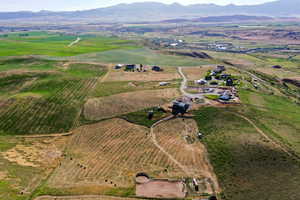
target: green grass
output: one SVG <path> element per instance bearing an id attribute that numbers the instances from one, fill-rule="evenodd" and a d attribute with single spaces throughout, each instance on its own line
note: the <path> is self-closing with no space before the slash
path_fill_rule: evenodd
<path id="1" fill-rule="evenodd" d="M 55 69 L 56 67 L 57 62 L 55 61 L 47 60 L 43 59 L 39 59 L 30 57 L 26 58 L 20 58 L 8 59 L 4 59 L 0 60 L 0 72 L 4 71 L 15 70 L 21 70 L 19 69 L 26 70 L 33 70 L 46 71 Z"/>
<path id="2" fill-rule="evenodd" d="M 106 68 L 98 65 L 82 64 L 72 64 L 65 69 L 60 66 L 64 63 L 51 61 L 53 66 L 51 73 L 44 71 L 26 72 L 19 74 L 6 76 L 0 79 L 0 83 L 1 87 L 0 92 L 1 102 L 6 103 L 0 109 L 0 133 L 5 135 L 26 134 L 34 134 L 53 133 L 66 132 L 75 126 L 77 120 L 83 105 L 86 97 L 90 95 L 93 91 L 92 90 L 97 83 L 98 78 L 106 73 Z M 31 58 L 29 59 L 6 60 L 5 63 L 13 63 L 21 69 L 30 67 L 41 60 L 35 60 Z"/>
<path id="3" fill-rule="evenodd" d="M 212 95 L 206 94 L 208 95 L 204 95 L 205 97 L 212 100 L 216 100 L 219 99 L 219 95 Z"/>
<path id="4" fill-rule="evenodd" d="M 121 116 L 121 118 L 122 118 L 132 123 L 133 123 L 144 126 L 149 127 L 149 128 L 155 123 L 164 117 L 168 115 L 167 114 L 162 112 L 158 112 L 157 109 L 158 108 L 150 108 L 136 112 L 131 113 Z M 148 117 L 148 113 L 150 110 L 154 111 L 154 116 L 152 120 L 149 120 Z"/>
<path id="5" fill-rule="evenodd" d="M 0 56 L 7 56 L 30 55 L 37 55 L 60 56 L 71 56 L 88 53 L 95 52 L 99 52 L 111 50 L 116 49 L 134 49 L 137 45 L 130 41 L 124 40 L 114 37 L 80 36 L 81 41 L 71 47 L 68 47 L 69 44 L 77 39 L 77 36 L 64 35 L 60 34 L 53 33 L 39 32 L 29 32 L 27 37 L 23 37 L 18 34 L 11 34 L 5 38 L 0 38 Z"/>
<path id="6" fill-rule="evenodd" d="M 14 137 L 6 136 L 0 136 L 0 172 L 5 172 L 6 178 L 0 180 L 0 199 L 7 200 L 27 200 L 29 196 L 28 194 L 21 194 L 21 191 L 28 187 L 30 183 L 31 183 L 33 179 L 38 178 L 38 179 L 43 178 L 42 170 L 38 168 L 34 168 L 30 167 L 22 166 L 7 160 L 2 156 L 2 152 L 4 152 L 16 146 L 16 144 L 26 144 L 26 141 L 21 141 L 23 140 Z M 27 188 L 30 189 L 32 188 Z"/>
<path id="7" fill-rule="evenodd" d="M 244 114 L 246 115 L 254 121 L 265 131 L 272 137 L 285 145 L 290 149 L 295 152 L 300 153 L 300 138 L 299 134 L 300 128 L 300 112 L 299 105 L 295 103 L 286 97 L 273 95 L 269 95 L 257 92 L 250 91 L 246 90 L 240 90 L 240 97 L 243 102 L 247 104 Z M 259 102 L 255 101 L 259 98 Z"/>
<path id="8" fill-rule="evenodd" d="M 155 51 L 144 48 L 138 48 L 140 49 L 119 50 L 115 50 L 102 52 L 93 54 L 81 55 L 74 57 L 75 60 L 85 60 L 102 62 L 111 63 L 141 63 L 147 65 L 152 65 L 173 66 L 198 66 L 206 64 L 209 64 L 214 61 L 202 59 L 198 59 L 187 57 L 168 55 L 161 54 L 160 52 Z"/>
<path id="9" fill-rule="evenodd" d="M 222 195 L 223 199 L 234 200 L 270 199 L 275 200 L 284 200 L 295 199 L 299 196 L 300 188 L 299 184 L 300 178 L 300 163 L 279 149 L 275 148 L 263 139 L 253 126 L 243 119 L 231 113 L 232 109 L 220 108 L 214 108 L 203 108 L 198 111 L 194 112 L 200 131 L 205 135 L 203 141 L 208 150 L 210 160 L 219 179 L 223 191 Z"/>

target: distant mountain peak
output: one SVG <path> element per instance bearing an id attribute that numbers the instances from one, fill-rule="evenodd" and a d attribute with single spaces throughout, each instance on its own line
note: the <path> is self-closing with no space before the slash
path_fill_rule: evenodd
<path id="1" fill-rule="evenodd" d="M 275 17 L 289 17 L 300 16 L 300 8 L 299 10 L 300 0 L 279 0 L 257 5 L 245 5 L 241 6 L 233 4 L 222 6 L 210 3 L 211 4 L 197 4 L 185 6 L 178 3 L 166 4 L 158 2 L 141 2 L 128 4 L 124 3 L 104 8 L 70 12 L 54 12 L 46 10 L 38 12 L 0 12 L 0 20 L 20 19 L 27 18 L 32 18 L 36 19 L 40 18 L 44 20 L 46 19 L 50 21 L 56 17 L 65 18 L 68 20 L 82 20 L 93 21 L 98 19 L 106 22 L 109 21 L 155 21 L 175 19 L 180 19 L 184 18 L 189 19 L 206 16 L 242 15 L 274 16 Z"/>

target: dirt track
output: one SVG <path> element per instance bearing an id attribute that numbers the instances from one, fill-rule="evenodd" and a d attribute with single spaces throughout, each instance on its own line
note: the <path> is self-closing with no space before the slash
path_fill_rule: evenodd
<path id="1" fill-rule="evenodd" d="M 288 154 L 290 156 L 295 157 L 295 155 L 293 154 L 287 149 L 282 145 L 275 141 L 271 138 L 258 127 L 257 127 L 255 123 L 248 118 L 240 114 L 236 113 L 231 112 L 233 113 L 231 114 L 233 114 L 241 118 L 242 118 L 251 124 L 257 131 L 259 133 L 265 138 L 269 141 L 276 147 L 280 149 L 284 152 Z M 298 156 L 297 159 L 299 159 Z"/>
<path id="2" fill-rule="evenodd" d="M 157 148 L 158 148 L 167 156 L 180 168 L 184 171 L 186 175 L 191 176 L 191 175 L 188 170 L 187 170 L 185 166 L 184 166 L 179 162 L 170 154 L 161 146 L 159 144 L 156 139 L 156 135 L 154 133 L 154 128 L 161 123 L 162 123 L 171 119 L 175 117 L 172 116 L 168 116 L 170 117 L 167 117 L 159 121 L 152 125 L 150 130 L 150 134 L 152 141 Z"/>

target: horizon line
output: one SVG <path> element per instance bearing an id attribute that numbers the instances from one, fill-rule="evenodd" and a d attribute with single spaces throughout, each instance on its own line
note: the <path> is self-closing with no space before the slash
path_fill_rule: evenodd
<path id="1" fill-rule="evenodd" d="M 176 4 L 187 7 L 189 6 L 198 5 L 207 5 L 226 6 L 232 5 L 235 6 L 246 6 L 261 5 L 267 3 L 279 1 L 280 0 L 271 0 L 268 2 L 263 3 L 245 4 L 237 4 L 231 3 L 225 4 L 207 3 L 196 3 L 184 4 L 176 2 L 170 3 L 165 3 L 153 0 L 149 1 L 140 2 L 124 3 L 118 3 L 101 7 L 90 8 L 80 9 L 61 10 L 50 10 L 45 9 L 37 10 L 17 10 L 5 11 L 0 10 L 1 13 L 5 13 L 22 12 L 30 12 L 34 13 L 45 12 L 74 12 L 78 11 L 78 12 L 82 11 L 95 10 L 95 9 L 108 8 L 121 5 L 144 4 L 142 3 L 155 3 L 167 5 L 172 5 Z"/>

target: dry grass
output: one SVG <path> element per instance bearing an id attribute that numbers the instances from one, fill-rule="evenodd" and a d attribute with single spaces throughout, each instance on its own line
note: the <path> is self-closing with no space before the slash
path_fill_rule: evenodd
<path id="1" fill-rule="evenodd" d="M 95 124 L 84 126 L 75 130 L 75 134 L 73 135 L 67 148 L 67 155 L 60 167 L 57 168 L 48 183 L 48 187 L 63 188 L 69 188 L 76 187 L 80 189 L 80 187 L 93 187 L 97 186 L 110 188 L 129 187 L 133 187 L 136 173 L 141 172 L 146 172 L 152 176 L 162 178 L 181 177 L 185 175 L 178 167 L 153 144 L 149 138 L 149 129 L 144 127 L 132 124 L 120 119 L 112 119 Z M 169 170 L 165 171 L 166 167 Z"/>
<path id="2" fill-rule="evenodd" d="M 177 118 L 166 122 L 157 126 L 154 130 L 157 138 L 158 143 L 180 163 L 186 168 L 188 172 L 190 177 L 202 179 L 210 179 L 213 183 L 213 185 L 206 183 L 206 188 L 204 193 L 213 193 L 214 190 L 219 192 L 220 191 L 216 175 L 215 175 L 212 167 L 210 164 L 205 146 L 200 142 L 197 137 L 198 129 L 196 122 L 192 119 L 181 119 Z"/>
<path id="3" fill-rule="evenodd" d="M 62 154 L 63 147 L 65 143 L 65 138 L 54 138 L 45 140 L 31 139 L 27 139 L 26 138 L 27 142 L 18 144 L 14 147 L 6 151 L 1 153 L 4 159 L 8 160 L 9 162 L 14 163 L 21 166 L 39 168 L 55 168 L 58 164 L 59 161 Z"/>
<path id="4" fill-rule="evenodd" d="M 27 138 L 0 137 L 0 142 L 0 188 L 0 199 L 12 200 L 19 199 L 26 199 L 41 183 L 59 164 L 60 156 L 62 154 L 67 138 L 55 138 L 47 139 L 33 138 L 35 139 Z"/>
<path id="5" fill-rule="evenodd" d="M 176 89 L 165 89 L 161 90 L 154 90 L 125 93 L 114 95 L 108 97 L 98 98 L 89 99 L 84 106 L 84 115 L 86 119 L 91 120 L 98 120 L 112 117 L 128 113 L 137 111 L 145 108 L 150 107 L 161 105 L 166 103 L 180 95 L 179 91 Z"/>
<path id="6" fill-rule="evenodd" d="M 146 72 L 126 72 L 122 69 L 118 70 L 112 69 L 109 75 L 105 81 L 107 82 L 116 81 L 167 81 L 176 79 L 180 79 L 180 77 L 178 73 L 177 72 L 177 68 L 175 67 L 163 67 L 164 71 L 160 72 L 156 72 L 152 71 L 150 67 L 148 67 Z"/>
<path id="7" fill-rule="evenodd" d="M 256 68 L 257 71 L 270 75 L 279 77 L 280 78 L 286 78 L 293 77 L 295 76 L 295 72 L 288 71 L 283 69 L 275 69 L 271 67 L 266 67 L 262 68 Z M 300 76 L 297 78 L 300 79 Z"/>
<path id="8" fill-rule="evenodd" d="M 213 66 L 203 66 L 199 67 L 186 67 L 182 68 L 183 70 L 183 72 L 186 76 L 188 80 L 198 80 L 204 78 L 204 77 L 208 70 L 211 70 L 215 67 Z"/>

